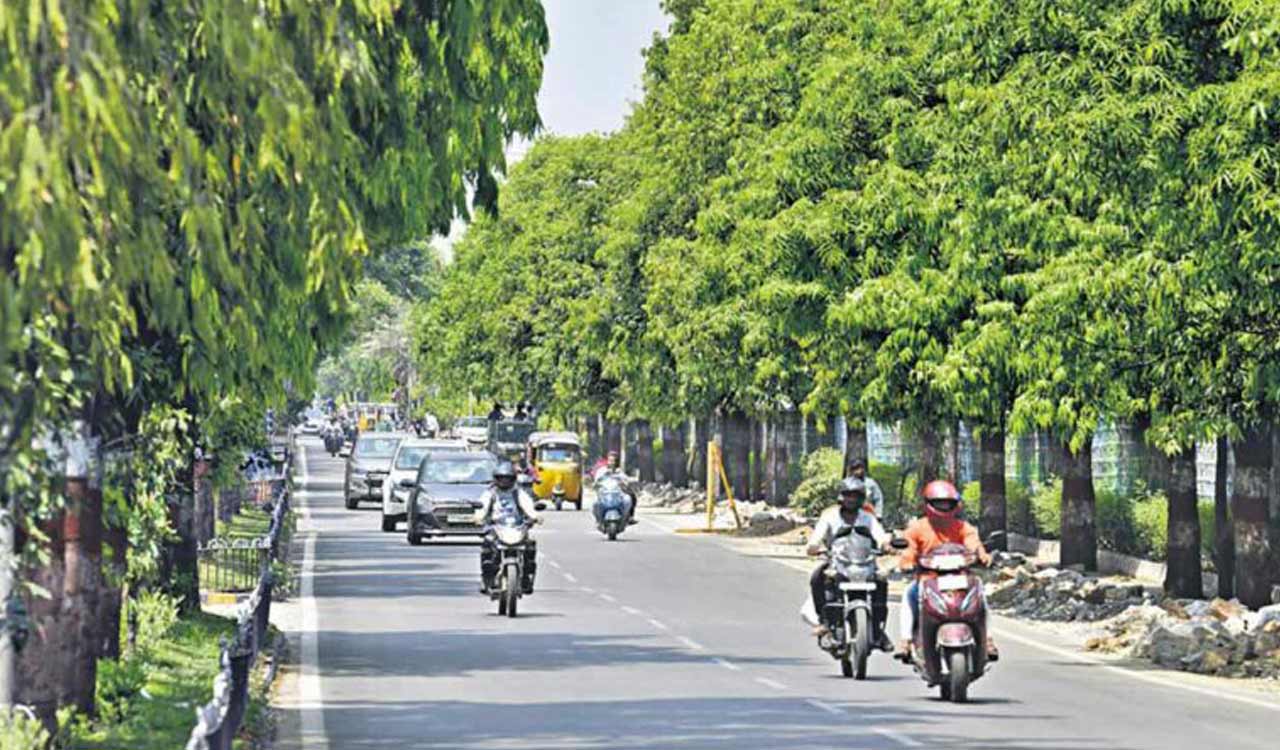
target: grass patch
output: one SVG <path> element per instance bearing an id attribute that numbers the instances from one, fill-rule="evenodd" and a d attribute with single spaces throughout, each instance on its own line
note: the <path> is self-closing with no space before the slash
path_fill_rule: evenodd
<path id="1" fill-rule="evenodd" d="M 213 681 L 219 669 L 220 637 L 231 637 L 235 628 L 234 620 L 200 612 L 185 617 L 177 622 L 161 637 L 149 644 L 144 653 L 124 657 L 125 661 L 135 660 L 145 677 L 145 693 L 116 698 L 121 702 L 100 714 L 114 713 L 117 720 L 110 723 L 100 722 L 83 725 L 76 730 L 70 747 L 76 750 L 166 750 L 184 746 L 195 723 L 195 709 L 211 699 Z M 254 699 L 260 701 L 255 691 Z"/>
<path id="2" fill-rule="evenodd" d="M 229 522 L 217 522 L 216 529 L 216 536 L 226 538 L 259 538 L 266 535 L 270 527 L 272 513 L 263 511 L 253 506 L 245 505 L 238 514 L 233 515 Z"/>

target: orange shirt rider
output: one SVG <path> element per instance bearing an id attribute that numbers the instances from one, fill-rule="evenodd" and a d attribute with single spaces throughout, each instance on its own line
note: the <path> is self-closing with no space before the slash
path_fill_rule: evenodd
<path id="1" fill-rule="evenodd" d="M 914 569 L 920 557 L 946 544 L 959 544 L 975 555 L 983 565 L 989 565 L 992 559 L 981 542 L 977 528 L 971 524 L 956 517 L 953 512 L 935 513 L 933 507 L 927 507 L 927 515 L 910 522 L 904 533 L 908 546 L 901 552 L 899 560 L 900 568 L 905 571 Z"/>

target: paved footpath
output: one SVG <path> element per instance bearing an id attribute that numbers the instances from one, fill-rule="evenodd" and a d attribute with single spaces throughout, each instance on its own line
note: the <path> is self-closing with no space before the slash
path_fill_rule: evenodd
<path id="1" fill-rule="evenodd" d="M 840 678 L 837 664 L 816 648 L 797 616 L 807 581 L 788 561 L 740 554 L 729 543 L 673 534 L 668 519 L 650 517 L 611 544 L 593 530 L 586 513 L 547 511 L 548 523 L 537 531 L 541 553 L 537 594 L 522 600 L 519 618 L 507 619 L 478 592 L 478 548 L 451 542 L 410 548 L 402 533 L 382 534 L 372 503 L 350 512 L 341 506 L 341 462 L 327 457 L 316 440 L 303 441 L 302 535 L 307 552 L 301 598 L 281 611 L 281 626 L 298 636 L 302 675 L 287 682 L 280 747 L 290 750 L 362 750 L 415 748 L 516 750 L 589 748 L 884 749 L 923 747 L 993 750 L 1273 750 L 1280 745 L 1280 698 L 1147 672 L 1137 673 L 1085 659 L 1051 643 L 1042 647 L 1037 630 L 1002 621 L 1002 663 L 972 687 L 970 705 L 943 704 L 910 670 L 882 655 L 873 656 L 867 682 Z"/>

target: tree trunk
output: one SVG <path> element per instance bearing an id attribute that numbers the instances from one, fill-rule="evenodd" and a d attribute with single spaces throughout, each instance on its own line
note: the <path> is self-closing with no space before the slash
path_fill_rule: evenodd
<path id="1" fill-rule="evenodd" d="M 941 459 L 941 442 L 937 431 L 930 426 L 919 430 L 918 437 L 920 445 L 918 456 L 917 472 L 918 476 L 917 489 L 921 488 L 929 482 L 939 478 L 939 466 Z"/>
<path id="2" fill-rule="evenodd" d="M 1061 502 L 1061 565 L 1066 566 L 1082 564 L 1086 570 L 1097 570 L 1097 543 L 1095 517 L 1096 500 L 1092 480 L 1092 455 L 1090 440 L 1073 453 L 1067 443 L 1062 444 L 1060 465 L 1063 471 L 1063 486 Z"/>
<path id="3" fill-rule="evenodd" d="M 104 534 L 104 543 L 109 556 L 106 568 L 105 583 L 99 607 L 99 621 L 101 625 L 99 652 L 100 657 L 114 660 L 120 657 L 121 616 L 123 607 L 124 583 L 127 572 L 128 537 L 126 529 L 115 524 L 107 525 Z"/>
<path id="4" fill-rule="evenodd" d="M 65 676 L 66 682 L 64 705 L 73 705 L 87 715 L 93 715 L 95 708 L 96 667 L 101 647 L 97 614 L 103 586 L 102 565 L 103 518 L 100 458 L 98 454 L 99 441 L 89 436 L 86 426 L 84 435 L 69 450 L 67 481 L 68 512 L 64 516 L 64 553 L 65 571 L 63 597 L 63 614 L 67 619 L 67 626 L 74 640 L 71 672 Z M 83 450 L 82 456 L 75 456 L 76 450 Z"/>
<path id="5" fill-rule="evenodd" d="M 1201 554 L 1201 531 L 1197 506 L 1195 448 L 1193 444 L 1174 456 L 1164 458 L 1162 463 L 1170 467 L 1165 488 L 1169 506 L 1168 514 L 1166 576 L 1164 588 L 1169 595 L 1181 598 L 1203 598 Z M 1155 450 L 1151 452 L 1163 455 L 1163 451 Z"/>
<path id="6" fill-rule="evenodd" d="M 694 480 L 704 489 L 707 485 L 707 460 L 706 445 L 711 440 L 710 421 L 706 418 L 698 418 L 695 422 L 692 451 L 690 451 L 690 464 Z"/>
<path id="7" fill-rule="evenodd" d="M 684 430 L 681 426 L 669 427 L 662 427 L 663 449 L 664 480 L 676 487 L 683 487 L 687 485 L 686 461 L 685 449 Z"/>
<path id="8" fill-rule="evenodd" d="M 983 431 L 981 442 L 980 490 L 981 504 L 979 527 L 983 539 L 990 539 L 991 549 L 1007 550 L 1007 503 L 1005 469 L 1005 436 L 1003 431 Z M 1005 532 L 995 536 L 991 536 L 996 532 Z"/>
<path id="9" fill-rule="evenodd" d="M 1235 547 L 1230 508 L 1230 497 L 1228 493 L 1228 485 L 1231 445 L 1225 436 L 1220 436 L 1217 440 L 1216 449 L 1214 511 L 1214 563 L 1218 576 L 1218 597 L 1230 600 L 1235 597 Z"/>
<path id="10" fill-rule="evenodd" d="M 633 421 L 623 424 L 623 442 L 624 448 L 621 458 L 621 464 L 625 473 L 629 475 L 635 474 L 638 464 L 637 460 L 638 456 L 637 423 Z"/>
<path id="11" fill-rule="evenodd" d="M 213 485 L 209 475 L 212 469 L 211 463 L 207 460 L 196 460 L 194 471 L 194 497 L 195 531 L 198 544 L 204 544 L 210 541 L 215 535 L 215 515 Z"/>
<path id="12" fill-rule="evenodd" d="M 586 462 L 589 467 L 602 456 L 604 452 L 601 438 L 600 419 L 599 415 L 594 414 L 589 416 L 585 419 L 585 429 L 587 445 L 587 451 Z"/>
<path id="13" fill-rule="evenodd" d="M 749 497 L 753 500 L 758 500 L 764 495 L 762 490 L 764 472 L 763 467 L 764 451 L 761 431 L 763 422 L 754 418 L 749 423 L 750 435 L 750 465 L 751 469 L 749 487 Z"/>
<path id="14" fill-rule="evenodd" d="M 48 540 L 47 560 L 42 564 L 26 568 L 20 578 L 49 592 L 49 596 L 37 596 L 26 590 L 20 594 L 28 613 L 30 636 L 25 648 L 17 655 L 15 690 L 15 702 L 30 706 L 47 727 L 55 727 L 56 710 L 66 702 L 62 686 L 67 675 L 73 672 L 74 638 L 61 620 L 65 573 L 64 562 L 64 511 L 51 519 L 43 529 Z M 20 535 L 15 547 L 21 549 L 27 541 Z"/>
<path id="15" fill-rule="evenodd" d="M 166 592 L 176 597 L 183 612 L 193 612 L 199 610 L 198 548 L 196 539 L 192 496 L 185 490 L 190 490 L 190 485 L 167 497 L 170 526 L 175 535 L 173 540 L 166 543 L 161 566 L 161 579 Z"/>
<path id="16" fill-rule="evenodd" d="M 621 458 L 623 440 L 622 427 L 621 423 L 605 419 L 604 423 L 605 453 L 612 452 L 618 454 Z"/>
<path id="17" fill-rule="evenodd" d="M 946 459 L 946 474 L 949 480 L 958 487 L 962 485 L 961 476 L 961 469 L 960 446 L 961 436 L 960 423 L 957 421 L 952 423 L 948 432 Z"/>
<path id="18" fill-rule="evenodd" d="M 734 497 L 738 499 L 747 499 L 749 494 L 750 421 L 743 412 L 732 411 L 724 419 L 724 457 L 726 474 L 729 480 Z"/>
<path id="19" fill-rule="evenodd" d="M 846 435 L 846 446 L 844 458 L 845 476 L 849 475 L 853 463 L 861 461 L 865 466 L 868 462 L 868 455 L 869 449 L 866 423 L 864 419 L 851 417 L 846 415 L 845 419 Z"/>
<path id="20" fill-rule="evenodd" d="M 640 481 L 646 483 L 656 482 L 653 449 L 654 444 L 652 428 L 648 420 L 638 420 L 634 425 L 637 449 L 636 462 Z"/>
<path id="21" fill-rule="evenodd" d="M 1241 441 L 1235 447 L 1235 471 L 1232 481 L 1232 495 L 1231 508 L 1236 556 L 1236 594 L 1241 603 L 1253 608 L 1259 608 L 1270 603 L 1272 578 L 1268 523 L 1269 509 L 1268 493 L 1271 464 L 1271 425 L 1264 424 L 1244 431 Z"/>

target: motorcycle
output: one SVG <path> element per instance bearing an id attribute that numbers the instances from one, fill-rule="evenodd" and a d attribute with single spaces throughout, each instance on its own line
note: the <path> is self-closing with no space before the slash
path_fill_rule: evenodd
<path id="1" fill-rule="evenodd" d="M 336 428 L 332 428 L 325 431 L 323 438 L 326 451 L 330 454 L 331 457 L 336 457 L 343 447 L 343 441 L 340 433 Z"/>
<path id="2" fill-rule="evenodd" d="M 878 585 L 878 575 L 875 565 L 877 550 L 867 527 L 846 527 L 835 534 L 830 547 L 826 574 L 834 586 L 839 595 L 833 600 L 829 595 L 819 616 L 829 631 L 819 637 L 819 646 L 840 662 L 843 676 L 862 680 L 866 678 L 868 657 L 882 637 L 878 632 L 872 606 L 872 596 Z"/>
<path id="3" fill-rule="evenodd" d="M 605 477 L 596 486 L 597 498 L 593 508 L 593 514 L 597 523 L 597 528 L 611 541 L 615 541 L 620 533 L 626 528 L 629 515 L 631 501 L 617 480 Z"/>
<path id="4" fill-rule="evenodd" d="M 914 669 L 930 687 L 939 686 L 942 699 L 957 703 L 967 702 L 969 685 L 984 675 L 988 667 L 985 597 L 981 580 L 971 569 L 977 557 L 958 544 L 946 544 L 920 557 L 917 567 L 918 607 L 909 659 Z M 905 547 L 905 540 L 894 540 L 893 547 Z"/>
<path id="5" fill-rule="evenodd" d="M 498 601 L 498 614 L 513 618 L 517 616 L 519 598 L 526 594 L 526 584 L 531 590 L 533 571 L 527 569 L 527 558 L 534 548 L 530 535 L 531 525 L 511 513 L 493 519 L 488 531 L 499 558 L 499 564 L 493 585 L 489 591 L 490 599 Z M 537 509 L 542 510 L 542 504 L 538 504 Z M 524 577 L 529 573 L 529 581 Z"/>

